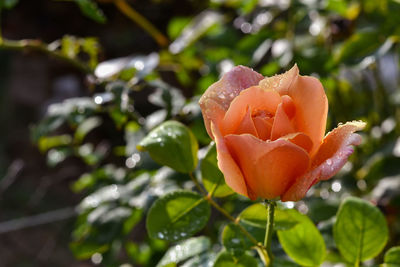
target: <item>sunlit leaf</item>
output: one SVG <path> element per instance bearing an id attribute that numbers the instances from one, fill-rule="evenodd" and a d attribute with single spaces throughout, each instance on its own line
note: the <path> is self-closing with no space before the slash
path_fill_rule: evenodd
<path id="1" fill-rule="evenodd" d="M 191 44 L 205 33 L 214 25 L 222 20 L 222 15 L 214 11 L 210 10 L 206 10 L 201 13 L 194 18 L 183 30 L 181 34 L 169 47 L 170 52 L 174 54 L 178 54 L 185 48 Z"/>
<path id="2" fill-rule="evenodd" d="M 80 50 L 80 45 L 78 39 L 73 36 L 65 35 L 61 40 L 61 53 L 70 58 L 74 58 L 76 57 Z"/>
<path id="3" fill-rule="evenodd" d="M 71 136 L 67 134 L 63 134 L 65 135 L 51 136 L 44 136 L 40 137 L 38 145 L 40 150 L 40 151 L 45 152 L 52 148 L 57 147 L 69 145 L 71 144 L 73 140 Z"/>
<path id="4" fill-rule="evenodd" d="M 260 228 L 265 229 L 268 215 L 267 214 L 267 210 L 265 206 L 261 203 L 257 203 L 252 205 L 248 207 L 240 213 L 239 217 L 241 222 L 245 224 L 251 225 Z M 293 216 L 291 211 L 287 210 L 276 209 L 274 217 L 274 230 L 286 230 L 290 229 L 296 225 L 299 221 L 296 216 Z"/>
<path id="5" fill-rule="evenodd" d="M 293 209 L 284 211 L 299 222 L 296 225 L 290 229 L 277 231 L 278 237 L 281 244 L 286 253 L 297 263 L 304 266 L 318 266 L 324 261 L 326 247 L 322 236 L 314 224 L 307 216 L 300 213 L 296 210 Z"/>
<path id="6" fill-rule="evenodd" d="M 102 121 L 103 120 L 99 117 L 90 117 L 81 123 L 75 131 L 75 140 L 78 142 L 82 142 L 86 135 L 95 128 L 101 125 Z"/>
<path id="7" fill-rule="evenodd" d="M 185 240 L 173 246 L 167 250 L 163 257 L 157 265 L 157 267 L 162 267 L 167 265 L 173 263 L 177 264 L 191 257 L 198 255 L 203 252 L 209 249 L 211 245 L 209 238 L 201 236 L 202 237 L 196 237 Z"/>
<path id="8" fill-rule="evenodd" d="M 61 148 L 54 148 L 49 150 L 47 154 L 47 164 L 52 167 L 53 167 L 62 162 L 69 156 L 73 153 L 72 149 L 71 149 L 67 147 L 63 147 Z"/>
<path id="9" fill-rule="evenodd" d="M 385 245 L 388 239 L 388 228 L 385 218 L 378 208 L 366 201 L 355 197 L 349 197 L 344 200 L 339 208 L 337 215 L 337 219 L 333 230 L 334 238 L 337 246 L 342 255 L 350 262 L 358 262 L 373 258 L 381 252 Z"/>
<path id="10" fill-rule="evenodd" d="M 188 260 L 183 264 L 182 263 L 182 267 L 208 267 L 213 266 L 216 259 L 217 254 L 211 251 L 209 251 L 196 256 L 195 256 Z"/>

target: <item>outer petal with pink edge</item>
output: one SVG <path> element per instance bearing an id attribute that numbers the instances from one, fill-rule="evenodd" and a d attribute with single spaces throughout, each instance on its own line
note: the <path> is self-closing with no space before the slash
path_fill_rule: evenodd
<path id="1" fill-rule="evenodd" d="M 247 187 L 242 173 L 240 169 L 232 157 L 218 128 L 211 121 L 211 129 L 214 135 L 216 145 L 217 153 L 218 165 L 220 169 L 224 175 L 225 180 L 228 186 L 229 186 L 236 192 L 247 197 L 248 195 Z"/>
<path id="2" fill-rule="evenodd" d="M 199 103 L 202 110 L 204 120 L 207 131 L 212 138 L 213 136 L 211 130 L 211 120 L 219 129 L 219 119 L 228 109 L 233 99 L 243 90 L 247 88 L 258 84 L 263 79 L 262 75 L 247 67 L 241 66 L 236 66 L 230 71 L 223 75 L 223 77 L 217 82 L 211 85 L 203 95 L 200 100 Z"/>
<path id="3" fill-rule="evenodd" d="M 228 135 L 224 138 L 227 146 L 232 156 L 240 167 L 245 178 L 248 187 L 249 197 L 253 199 L 260 197 L 267 199 L 272 199 L 279 196 L 284 193 L 297 177 L 302 176 L 309 168 L 310 160 L 308 154 L 305 150 L 289 141 L 280 139 L 272 142 L 266 142 L 248 134 L 240 135 Z"/>
<path id="4" fill-rule="evenodd" d="M 347 161 L 349 156 L 353 153 L 353 146 L 361 144 L 361 137 L 353 132 L 361 130 L 367 125 L 363 122 L 357 121 L 353 121 L 339 126 L 326 135 L 321 146 L 312 161 L 311 170 L 303 176 L 298 178 L 296 181 L 281 198 L 282 201 L 297 201 L 303 198 L 311 186 L 318 182 L 320 180 L 326 180 L 332 177 L 340 170 Z"/>

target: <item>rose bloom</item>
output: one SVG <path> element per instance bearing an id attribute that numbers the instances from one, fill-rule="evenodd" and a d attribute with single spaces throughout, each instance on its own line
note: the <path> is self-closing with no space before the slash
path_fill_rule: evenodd
<path id="1" fill-rule="evenodd" d="M 209 87 L 199 101 L 208 134 L 215 140 L 217 151 L 218 165 L 224 175 L 227 184 L 236 192 L 253 200 L 259 197 L 266 199 L 273 199 L 279 197 L 283 201 L 297 201 L 304 197 L 310 187 L 320 181 L 329 179 L 339 171 L 353 152 L 353 145 L 361 144 L 361 137 L 353 132 L 364 129 L 365 122 L 355 121 L 340 125 L 324 137 L 328 110 L 328 102 L 323 87 L 317 78 L 306 76 L 300 76 L 296 65 L 284 74 L 266 78 L 249 68 L 242 66 L 237 66 L 223 76 L 220 80 Z"/>

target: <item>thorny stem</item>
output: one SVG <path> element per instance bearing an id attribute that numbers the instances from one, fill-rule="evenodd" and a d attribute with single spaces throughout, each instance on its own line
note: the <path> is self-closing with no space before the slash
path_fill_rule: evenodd
<path id="1" fill-rule="evenodd" d="M 114 0 L 113 2 L 114 4 L 123 14 L 136 23 L 145 30 L 148 34 L 152 36 L 155 41 L 162 47 L 164 47 L 168 45 L 168 39 L 152 24 L 143 16 L 131 7 L 126 1 L 127 0 Z"/>
<path id="2" fill-rule="evenodd" d="M 211 193 L 207 193 L 199 183 L 192 173 L 188 173 L 191 179 L 195 184 L 199 191 L 204 195 L 204 199 L 209 202 L 212 206 L 228 219 L 233 222 L 248 239 L 254 244 L 260 256 L 264 262 L 268 262 L 268 260 L 269 254 L 268 254 L 265 246 L 259 242 L 240 224 L 240 220 L 239 218 L 235 218 L 231 215 L 217 203 L 214 200 Z"/>
<path id="3" fill-rule="evenodd" d="M 87 66 L 81 62 L 77 60 L 71 58 L 61 53 L 61 52 L 49 49 L 48 45 L 39 40 L 30 39 L 26 39 L 17 41 L 12 40 L 2 39 L 0 43 L 0 49 L 12 50 L 21 51 L 36 51 L 41 52 L 68 63 L 85 73 L 88 74 L 92 73 L 92 70 Z"/>
<path id="4" fill-rule="evenodd" d="M 272 266 L 273 259 L 273 255 L 271 251 L 271 244 L 273 229 L 274 218 L 274 214 L 276 203 L 275 201 L 271 200 L 265 200 L 265 203 L 267 210 L 268 215 L 267 219 L 265 237 L 264 242 L 264 246 L 268 255 L 268 262 L 266 262 L 266 266 Z"/>

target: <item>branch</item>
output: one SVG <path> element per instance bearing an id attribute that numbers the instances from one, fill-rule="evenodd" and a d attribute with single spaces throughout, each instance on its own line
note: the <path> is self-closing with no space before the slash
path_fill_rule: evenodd
<path id="1" fill-rule="evenodd" d="M 70 208 L 65 208 L 36 215 L 11 220 L 3 222 L 0 222 L 0 234 L 6 233 L 30 227 L 32 227 L 63 220 L 76 216 L 77 212 L 76 212 L 75 208 L 69 207 Z"/>
<path id="2" fill-rule="evenodd" d="M 13 40 L 2 39 L 0 42 L 0 50 L 4 50 L 27 51 L 35 51 L 43 53 L 55 58 L 63 61 L 73 66 L 86 74 L 91 74 L 92 70 L 89 67 L 78 60 L 69 57 L 58 51 L 50 49 L 48 45 L 39 40 L 30 39 L 26 39 L 17 41 Z"/>
<path id="3" fill-rule="evenodd" d="M 152 36 L 155 41 L 162 47 L 163 47 L 167 46 L 169 41 L 168 40 L 154 25 L 139 13 L 130 6 L 126 1 L 127 0 L 113 0 L 114 5 L 126 16 L 130 19 L 136 23 Z"/>

